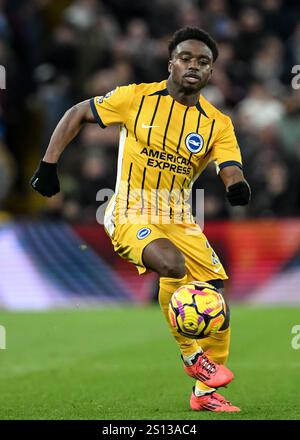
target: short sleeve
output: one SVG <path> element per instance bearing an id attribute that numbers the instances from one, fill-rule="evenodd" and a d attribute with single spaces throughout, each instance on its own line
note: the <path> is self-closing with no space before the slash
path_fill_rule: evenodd
<path id="1" fill-rule="evenodd" d="M 96 120 L 103 129 L 107 126 L 115 124 L 125 124 L 127 119 L 130 107 L 134 97 L 135 89 L 135 84 L 130 84 L 132 85 L 118 87 L 104 96 L 97 96 L 90 99 L 90 105 L 94 116 Z"/>
<path id="2" fill-rule="evenodd" d="M 233 125 L 231 119 L 226 116 L 225 125 L 221 130 L 214 142 L 211 154 L 210 159 L 215 162 L 217 169 L 218 174 L 219 171 L 227 166 L 235 165 L 242 169 L 242 161 L 240 149 L 236 138 Z"/>

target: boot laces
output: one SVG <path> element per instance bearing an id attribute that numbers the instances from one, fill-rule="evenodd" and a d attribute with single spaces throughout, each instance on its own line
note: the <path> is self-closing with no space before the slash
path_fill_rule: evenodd
<path id="1" fill-rule="evenodd" d="M 210 374 L 214 374 L 216 370 L 216 368 L 214 362 L 209 361 L 209 359 L 204 355 L 202 355 L 202 359 L 201 362 L 202 368 L 208 372 Z"/>

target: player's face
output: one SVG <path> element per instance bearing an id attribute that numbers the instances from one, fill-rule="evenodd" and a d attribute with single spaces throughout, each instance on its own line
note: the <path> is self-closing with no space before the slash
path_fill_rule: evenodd
<path id="1" fill-rule="evenodd" d="M 207 83 L 211 77 L 212 72 L 213 56 L 211 51 L 205 43 L 197 40 L 187 40 L 178 44 L 173 53 L 172 58 L 169 62 L 168 69 L 170 73 L 170 78 L 175 84 L 179 86 L 187 93 L 195 93 L 201 90 Z"/>

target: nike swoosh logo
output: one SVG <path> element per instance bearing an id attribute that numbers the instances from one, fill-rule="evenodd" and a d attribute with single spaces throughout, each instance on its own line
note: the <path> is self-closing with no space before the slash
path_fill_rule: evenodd
<path id="1" fill-rule="evenodd" d="M 214 269 L 214 271 L 215 273 L 219 272 L 222 268 L 222 266 L 218 267 L 220 268 Z"/>
<path id="2" fill-rule="evenodd" d="M 39 179 L 40 178 L 36 178 L 32 183 L 32 186 L 35 187 L 37 182 Z"/>
<path id="3" fill-rule="evenodd" d="M 149 128 L 158 128 L 161 126 L 151 125 L 147 125 L 143 123 L 142 124 L 142 128 L 148 129 Z"/>

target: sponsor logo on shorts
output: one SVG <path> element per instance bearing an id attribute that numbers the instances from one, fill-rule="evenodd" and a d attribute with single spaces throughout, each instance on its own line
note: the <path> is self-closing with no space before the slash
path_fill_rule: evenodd
<path id="1" fill-rule="evenodd" d="M 149 228 L 144 228 L 140 229 L 137 233 L 137 237 L 140 241 L 141 240 L 145 238 L 151 233 L 151 229 Z"/>
<path id="2" fill-rule="evenodd" d="M 186 136 L 185 142 L 187 149 L 193 154 L 199 153 L 203 147 L 204 143 L 204 141 L 201 135 L 197 133 L 193 132 Z"/>

